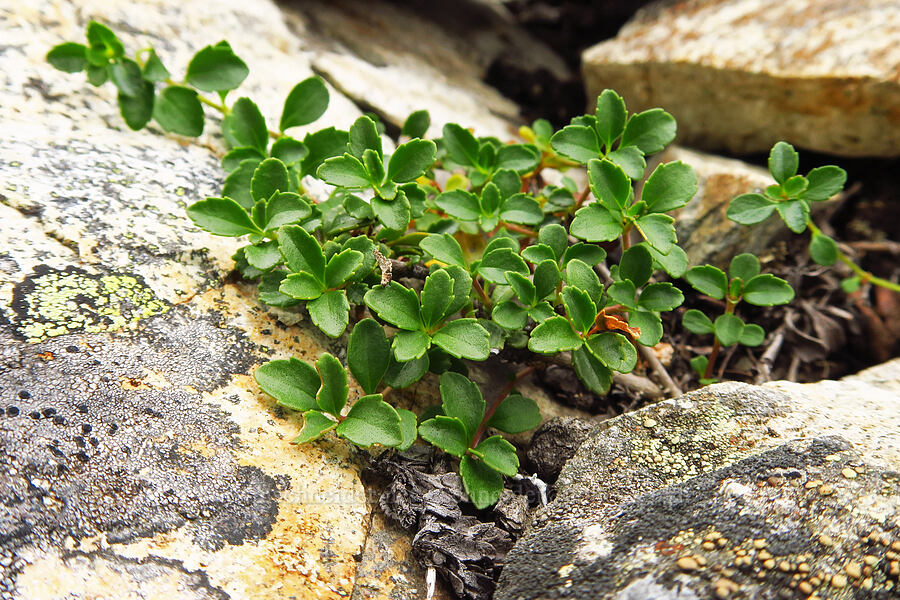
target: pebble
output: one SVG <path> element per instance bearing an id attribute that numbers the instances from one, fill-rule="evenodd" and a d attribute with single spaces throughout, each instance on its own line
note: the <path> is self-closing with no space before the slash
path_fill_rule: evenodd
<path id="1" fill-rule="evenodd" d="M 828 535 L 827 534 L 823 534 L 819 536 L 819 541 L 822 545 L 827 546 L 829 547 L 834 546 L 834 542 L 832 538 Z"/>
<path id="2" fill-rule="evenodd" d="M 837 588 L 845 588 L 848 582 L 847 577 L 841 574 L 835 574 L 831 579 L 831 586 Z"/>
<path id="3" fill-rule="evenodd" d="M 866 565 L 871 566 L 875 565 L 878 561 L 877 557 L 873 555 L 865 555 L 863 559 L 863 561 Z"/>
<path id="4" fill-rule="evenodd" d="M 824 496 L 828 496 L 834 493 L 834 487 L 829 484 L 822 484 L 818 489 L 819 493 Z"/>
<path id="5" fill-rule="evenodd" d="M 729 598 L 733 593 L 737 592 L 741 589 L 739 584 L 727 578 L 720 578 L 714 582 L 714 593 L 719 598 Z"/>
<path id="6" fill-rule="evenodd" d="M 812 594 L 814 587 L 807 581 L 801 581 L 798 586 L 798 588 L 802 593 L 807 594 Z"/>
<path id="7" fill-rule="evenodd" d="M 844 570 L 847 575 L 855 579 L 860 578 L 862 574 L 861 567 L 858 563 L 854 562 L 850 562 L 845 565 Z"/>
<path id="8" fill-rule="evenodd" d="M 858 475 L 858 474 L 854 469 L 847 467 L 841 470 L 841 472 L 844 477 L 848 479 L 855 479 Z"/>
<path id="9" fill-rule="evenodd" d="M 647 428 L 652 428 L 658 425 L 657 421 L 651 418 L 645 418 L 643 422 L 643 426 Z"/>
<path id="10" fill-rule="evenodd" d="M 700 566 L 697 560 L 693 557 L 689 556 L 685 556 L 678 559 L 677 563 L 676 563 L 679 568 L 685 571 L 692 571 L 697 570 Z"/>

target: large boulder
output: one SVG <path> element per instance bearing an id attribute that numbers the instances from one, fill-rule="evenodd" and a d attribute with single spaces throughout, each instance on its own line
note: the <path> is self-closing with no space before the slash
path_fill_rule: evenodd
<path id="1" fill-rule="evenodd" d="M 607 88 L 619 90 L 633 110 L 662 106 L 678 119 L 680 143 L 702 148 L 742 153 L 767 151 L 777 140 L 786 140 L 805 149 L 843 156 L 900 156 L 900 5 L 894 0 L 869 0 L 865 2 L 837 2 L 830 0 L 689 0 L 685 2 L 658 2 L 642 10 L 615 38 L 592 47 L 583 54 L 583 70 L 590 98 Z"/>
<path id="2" fill-rule="evenodd" d="M 801 385 L 778 381 L 759 387 L 736 383 L 720 383 L 599 424 L 564 468 L 558 481 L 558 494 L 508 556 L 496 596 L 497 600 L 562 598 L 688 600 L 703 598 L 896 598 L 900 586 L 900 359 L 843 380 Z"/>

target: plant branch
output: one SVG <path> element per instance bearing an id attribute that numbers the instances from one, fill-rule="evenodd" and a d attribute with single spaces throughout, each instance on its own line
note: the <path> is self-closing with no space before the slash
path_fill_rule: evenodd
<path id="1" fill-rule="evenodd" d="M 531 374 L 536 370 L 536 366 L 527 366 L 515 374 L 515 376 L 503 387 L 494 400 L 487 408 L 480 424 L 473 437 L 472 447 L 477 446 L 487 427 L 488 423 L 494 415 L 497 409 L 502 402 L 513 390 L 519 381 Z"/>
<path id="2" fill-rule="evenodd" d="M 864 282 L 868 282 L 873 284 L 896 292 L 900 292 L 900 284 L 878 277 L 863 269 L 848 257 L 848 256 L 838 248 L 837 253 L 838 259 L 847 266 Z M 808 218 L 807 225 L 814 234 L 824 235 L 819 227 L 814 224 L 812 220 Z"/>
<path id="3" fill-rule="evenodd" d="M 636 346 L 643 359 L 647 362 L 653 372 L 661 381 L 662 385 L 669 397 L 676 397 L 683 393 L 681 389 L 672 378 L 653 350 L 653 349 L 638 343 Z"/>

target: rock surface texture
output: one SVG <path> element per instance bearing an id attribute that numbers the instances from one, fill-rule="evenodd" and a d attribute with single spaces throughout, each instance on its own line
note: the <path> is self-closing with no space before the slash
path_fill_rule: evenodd
<path id="1" fill-rule="evenodd" d="M 894 0 L 865 0 L 850 2 L 834 0 L 689 0 L 685 2 L 659 2 L 644 9 L 613 39 L 596 45 L 583 54 L 583 68 L 589 99 L 608 87 L 621 92 L 632 109 L 662 106 L 678 119 L 680 143 L 707 149 L 725 149 L 739 153 L 767 151 L 776 141 L 783 139 L 805 149 L 843 156 L 900 156 L 900 5 Z"/>
<path id="2" fill-rule="evenodd" d="M 44 61 L 48 49 L 64 40 L 81 40 L 90 18 L 110 24 L 132 51 L 152 43 L 173 73 L 181 74 L 195 51 L 226 37 L 251 70 L 239 93 L 252 97 L 272 120 L 293 84 L 312 74 L 313 52 L 296 32 L 295 13 L 288 28 L 282 9 L 267 0 L 220 2 L 213 8 L 200 1 L 116 3 L 97 1 L 22 3 L 0 0 L 3 39 L 0 55 L 0 411 L 0 598 L 30 600 L 97 597 L 206 599 L 419 598 L 425 577 L 410 557 L 408 535 L 384 524 L 360 479 L 362 462 L 347 444 L 329 441 L 298 447 L 289 445 L 301 423 L 259 392 L 251 373 L 267 359 L 291 356 L 313 360 L 332 344 L 303 320 L 288 329 L 286 313 L 276 315 L 257 302 L 254 287 L 225 282 L 238 241 L 210 236 L 190 225 L 184 206 L 219 192 L 223 175 L 218 163 L 223 147 L 212 118 L 199 141 L 165 136 L 155 127 L 132 133 L 120 119 L 112 86 L 93 88 L 81 77 L 57 72 Z M 354 102 L 332 88 L 330 108 L 320 122 L 347 128 L 362 112 Z M 498 134 L 514 115 L 511 108 L 483 128 Z M 465 122 L 467 112 L 444 116 Z M 431 108 L 426 97 L 414 108 Z"/>
<path id="3" fill-rule="evenodd" d="M 717 384 L 599 424 L 560 473 L 557 498 L 537 515 L 529 531 L 510 552 L 495 599 L 566 598 L 684 600 L 715 598 L 775 599 L 780 598 L 881 599 L 896 598 L 900 589 L 900 359 L 844 379 L 804 385 L 776 382 L 759 387 L 736 383 Z"/>

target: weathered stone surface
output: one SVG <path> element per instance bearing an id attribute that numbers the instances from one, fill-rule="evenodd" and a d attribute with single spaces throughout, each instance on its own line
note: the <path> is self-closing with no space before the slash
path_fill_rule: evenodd
<path id="1" fill-rule="evenodd" d="M 774 239 L 787 235 L 787 229 L 777 215 L 752 227 L 743 226 L 729 220 L 725 214 L 732 199 L 743 193 L 759 193 L 774 182 L 767 171 L 739 160 L 724 158 L 675 146 L 671 146 L 655 158 L 658 163 L 681 161 L 691 166 L 697 174 L 699 187 L 698 192 L 687 205 L 673 214 L 676 218 L 675 224 L 679 242 L 688 255 L 692 265 L 710 263 L 724 268 L 734 255 L 743 252 L 759 254 L 770 248 Z M 647 171 L 652 172 L 653 164 Z"/>
<path id="2" fill-rule="evenodd" d="M 900 4 L 892 0 L 845 2 L 830 0 L 690 0 L 686 2 L 660 2 L 644 9 L 611 40 L 601 43 L 583 53 L 583 70 L 590 98 L 609 86 L 621 92 L 633 110 L 662 106 L 677 117 L 680 143 L 697 147 L 742 152 L 767 151 L 777 140 L 786 140 L 802 148 L 846 156 L 900 156 Z"/>
<path id="3" fill-rule="evenodd" d="M 514 24 L 504 7 L 475 1 L 449 4 L 428 2 L 392 2 L 378 0 L 362 3 L 351 0 L 323 1 L 284 2 L 286 21 L 308 44 L 315 70 L 365 110 L 373 110 L 389 123 L 399 127 L 410 113 L 424 108 L 429 110 L 432 118 L 431 135 L 439 136 L 444 123 L 451 121 L 473 128 L 478 135 L 494 135 L 504 140 L 514 137 L 519 120 L 519 107 L 482 81 L 491 62 L 501 56 L 527 73 L 545 70 L 563 79 L 569 76 L 568 68 L 545 44 Z"/>
<path id="4" fill-rule="evenodd" d="M 758 387 L 735 383 L 717 384 L 600 424 L 565 467 L 558 482 L 558 494 L 508 556 L 496 599 L 562 598 L 646 598 L 661 599 L 806 597 L 814 593 L 821 598 L 895 598 L 900 583 L 896 549 L 900 544 L 900 398 L 898 387 L 899 360 L 841 381 L 802 385 L 777 382 Z"/>

